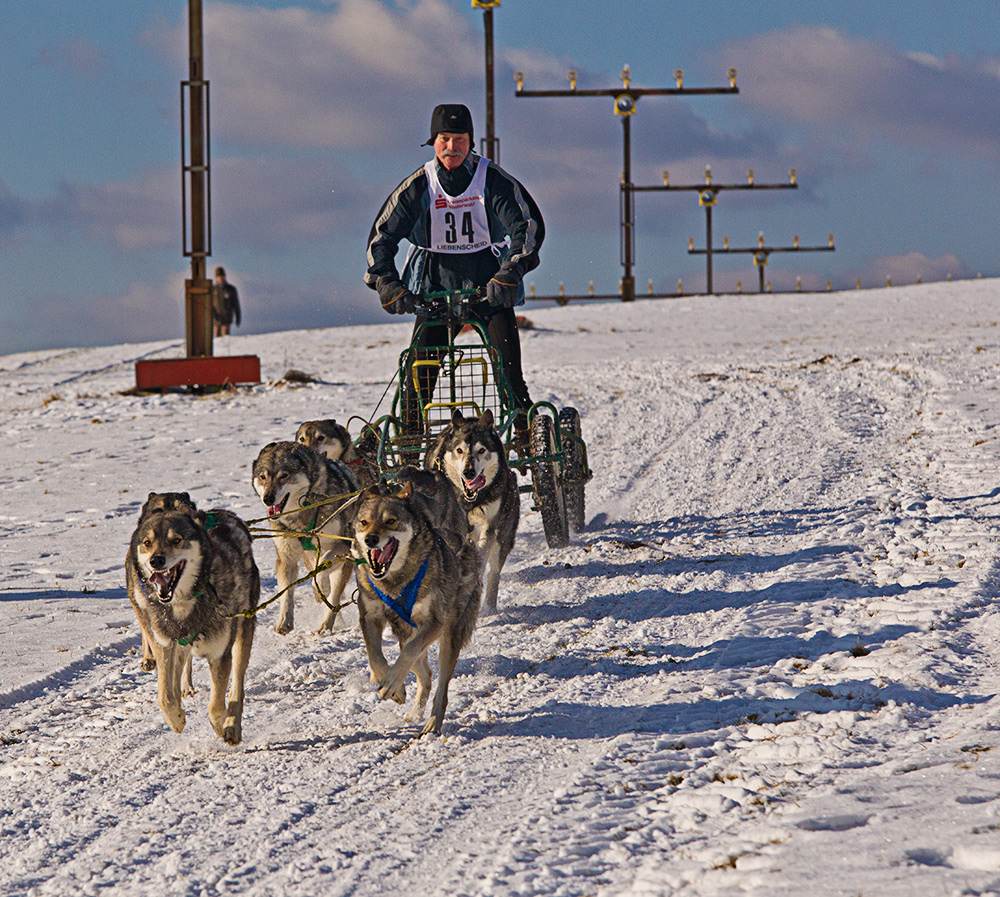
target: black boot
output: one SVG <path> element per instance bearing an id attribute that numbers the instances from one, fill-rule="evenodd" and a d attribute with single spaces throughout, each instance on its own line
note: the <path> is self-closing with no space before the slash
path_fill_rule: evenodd
<path id="1" fill-rule="evenodd" d="M 518 412 L 514 419 L 514 447 L 519 459 L 524 459 L 530 456 L 530 434 L 527 415 L 525 412 Z"/>

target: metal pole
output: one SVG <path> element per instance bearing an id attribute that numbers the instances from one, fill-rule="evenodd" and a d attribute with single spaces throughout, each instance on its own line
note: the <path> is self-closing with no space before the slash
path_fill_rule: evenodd
<path id="1" fill-rule="evenodd" d="M 623 193 L 623 215 L 622 225 L 623 255 L 622 262 L 624 269 L 622 284 L 622 301 L 635 301 L 635 280 L 632 272 L 633 258 L 633 240 L 634 220 L 633 201 L 631 177 L 631 164 L 630 125 L 631 115 L 623 115 L 622 119 L 623 129 L 623 145 L 624 161 L 622 189 Z"/>
<path id="2" fill-rule="evenodd" d="M 497 139 L 495 135 L 495 120 L 494 57 L 493 8 L 485 8 L 484 13 L 485 53 L 485 91 L 486 113 L 486 134 L 484 144 L 485 156 L 499 165 L 499 148 Z"/>
<path id="3" fill-rule="evenodd" d="M 191 277 L 185 285 L 187 356 L 212 356 L 212 316 L 211 283 L 207 280 L 206 258 L 209 253 L 207 237 L 208 229 L 206 209 L 208 197 L 206 181 L 207 166 L 206 149 L 206 84 L 203 65 L 203 31 L 202 0 L 189 0 L 189 130 L 190 150 L 186 173 L 190 180 L 190 235 Z"/>
<path id="4" fill-rule="evenodd" d="M 705 204 L 706 218 L 706 244 L 707 250 L 706 254 L 707 264 L 707 283 L 706 294 L 711 295 L 714 293 L 713 286 L 712 249 L 712 204 Z"/>

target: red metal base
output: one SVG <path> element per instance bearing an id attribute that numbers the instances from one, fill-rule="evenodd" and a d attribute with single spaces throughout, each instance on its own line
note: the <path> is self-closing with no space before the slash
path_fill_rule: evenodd
<path id="1" fill-rule="evenodd" d="M 136 362 L 136 384 L 138 389 L 159 389 L 172 387 L 225 385 L 260 382 L 260 362 L 258 356 L 213 356 L 172 359 L 140 360 Z"/>

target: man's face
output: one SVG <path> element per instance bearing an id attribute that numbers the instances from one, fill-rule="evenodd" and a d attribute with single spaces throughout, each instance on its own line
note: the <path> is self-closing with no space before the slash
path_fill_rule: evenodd
<path id="1" fill-rule="evenodd" d="M 438 160 L 448 171 L 457 169 L 465 160 L 471 150 L 471 142 L 469 134 L 465 132 L 460 133 L 440 132 L 436 135 L 433 146 Z"/>

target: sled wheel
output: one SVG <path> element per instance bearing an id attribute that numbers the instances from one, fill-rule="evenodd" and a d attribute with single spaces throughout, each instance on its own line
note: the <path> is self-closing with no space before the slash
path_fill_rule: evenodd
<path id="1" fill-rule="evenodd" d="M 550 548 L 564 548 L 569 542 L 565 503 L 560 475 L 559 466 L 555 460 L 537 460 L 532 465 L 533 490 L 536 503 L 541 513 L 545 537 Z M 555 439 L 553 419 L 545 414 L 536 414 L 530 424 L 531 455 L 542 458 L 555 456 Z"/>
<path id="2" fill-rule="evenodd" d="M 582 443 L 582 431 L 579 412 L 575 408 L 567 407 L 559 412 L 559 423 L 564 459 L 562 467 L 563 475 L 563 489 L 568 529 L 574 534 L 582 531 L 585 525 L 585 496 L 586 468 Z"/>

